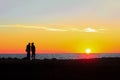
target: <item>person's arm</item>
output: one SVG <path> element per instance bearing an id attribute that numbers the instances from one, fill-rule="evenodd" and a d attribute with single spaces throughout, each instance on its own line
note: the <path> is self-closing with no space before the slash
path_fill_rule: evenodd
<path id="1" fill-rule="evenodd" d="M 26 53 L 28 50 L 26 45 L 26 51 L 25 49 Z"/>

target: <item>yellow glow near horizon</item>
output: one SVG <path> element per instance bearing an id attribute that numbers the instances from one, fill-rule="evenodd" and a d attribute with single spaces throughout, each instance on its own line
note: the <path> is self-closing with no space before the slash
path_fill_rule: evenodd
<path id="1" fill-rule="evenodd" d="M 91 49 L 89 48 L 86 49 L 86 54 L 90 54 L 91 53 Z"/>
<path id="2" fill-rule="evenodd" d="M 53 53 L 57 54 L 62 53 L 83 53 L 87 54 L 100 53 L 119 53 L 120 51 L 120 39 L 118 34 L 120 33 L 120 28 L 118 27 L 114 28 L 110 27 L 107 26 L 98 28 L 96 27 L 77 27 L 77 26 L 73 28 L 71 26 L 73 25 L 70 25 L 70 27 L 64 27 L 60 25 L 56 26 L 58 27 L 46 25 L 40 26 L 42 25 L 34 26 L 34 27 L 30 25 L 1 25 L 0 28 L 0 34 L 1 38 L 0 42 L 1 46 L 0 49 L 0 53 L 25 53 L 25 49 L 28 42 L 34 42 L 37 49 L 36 48 L 36 53 Z"/>

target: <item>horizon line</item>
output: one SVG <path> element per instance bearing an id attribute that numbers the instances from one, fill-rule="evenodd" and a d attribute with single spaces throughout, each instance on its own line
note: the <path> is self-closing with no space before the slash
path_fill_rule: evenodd
<path id="1" fill-rule="evenodd" d="M 106 52 L 102 53 L 92 53 L 88 54 L 84 53 L 36 53 L 36 55 L 39 54 L 84 54 L 88 55 L 97 54 L 120 54 L 120 52 L 113 52 L 115 53 L 111 52 L 112 53 L 108 52 L 104 53 Z M 28 54 L 26 53 L 0 53 L 0 55 L 4 54 L 2 55 L 6 54 L 4 55 L 11 54 L 17 54 L 15 55 L 19 54 L 17 55 L 22 54 Z"/>

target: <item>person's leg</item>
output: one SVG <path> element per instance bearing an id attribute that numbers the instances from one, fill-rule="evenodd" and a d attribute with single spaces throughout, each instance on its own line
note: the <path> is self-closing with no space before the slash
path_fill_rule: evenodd
<path id="1" fill-rule="evenodd" d="M 27 59 L 29 59 L 29 53 L 27 51 Z"/>
<path id="2" fill-rule="evenodd" d="M 34 55 L 34 61 L 35 59 L 35 53 Z"/>
<path id="3" fill-rule="evenodd" d="M 35 60 L 35 52 L 32 52 L 32 60 Z"/>
<path id="4" fill-rule="evenodd" d="M 27 52 L 27 59 L 30 60 L 30 52 Z"/>
<path id="5" fill-rule="evenodd" d="M 32 52 L 32 61 L 34 58 L 34 54 Z"/>
<path id="6" fill-rule="evenodd" d="M 34 52 L 34 61 L 35 59 L 35 50 Z"/>
<path id="7" fill-rule="evenodd" d="M 28 58 L 30 61 L 30 54 L 29 52 Z"/>

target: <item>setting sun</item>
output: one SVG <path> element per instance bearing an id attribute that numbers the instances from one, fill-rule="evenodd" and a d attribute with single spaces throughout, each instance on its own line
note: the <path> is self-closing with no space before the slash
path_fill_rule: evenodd
<path id="1" fill-rule="evenodd" d="M 90 54 L 91 53 L 91 49 L 87 48 L 89 49 L 86 49 L 86 54 Z"/>

